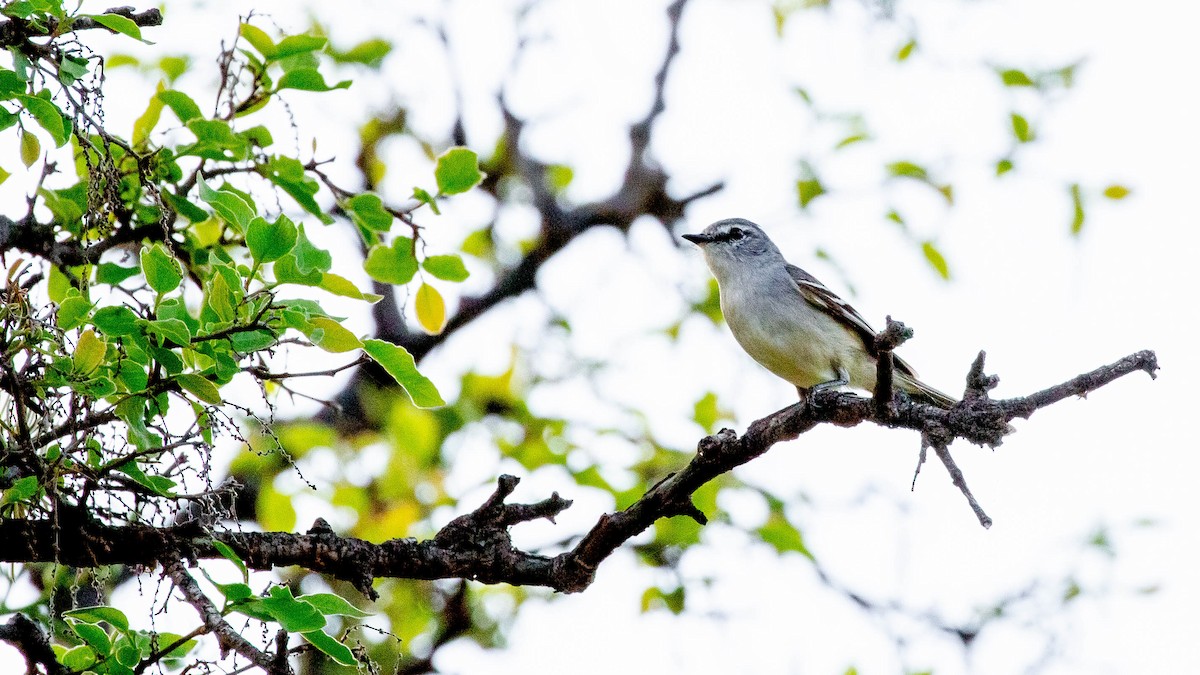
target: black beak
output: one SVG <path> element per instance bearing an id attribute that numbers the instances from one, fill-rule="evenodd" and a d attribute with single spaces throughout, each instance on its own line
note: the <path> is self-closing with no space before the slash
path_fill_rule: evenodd
<path id="1" fill-rule="evenodd" d="M 702 234 L 683 234 L 681 237 L 697 245 L 702 245 L 710 242 L 713 240 L 710 236 Z"/>

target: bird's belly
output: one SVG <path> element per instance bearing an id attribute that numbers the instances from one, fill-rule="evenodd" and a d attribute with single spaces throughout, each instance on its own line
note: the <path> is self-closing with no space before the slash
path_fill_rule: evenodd
<path id="1" fill-rule="evenodd" d="M 818 316 L 817 321 L 805 321 L 772 311 L 767 307 L 730 307 L 725 316 L 736 340 L 753 359 L 773 373 L 796 386 L 806 388 L 838 379 L 838 370 L 853 361 L 853 355 L 845 352 L 853 345 L 847 330 L 835 321 Z M 756 320 L 746 320 L 746 312 L 755 312 Z"/>

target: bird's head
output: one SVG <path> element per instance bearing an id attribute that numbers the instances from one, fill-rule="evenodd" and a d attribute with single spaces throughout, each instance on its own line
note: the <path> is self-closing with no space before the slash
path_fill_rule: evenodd
<path id="1" fill-rule="evenodd" d="M 735 218 L 717 221 L 698 234 L 683 234 L 683 238 L 696 244 L 701 248 L 710 267 L 719 279 L 729 274 L 735 274 L 741 269 L 750 269 L 754 266 L 783 259 L 781 252 L 765 233 L 756 224 L 744 219 Z"/>

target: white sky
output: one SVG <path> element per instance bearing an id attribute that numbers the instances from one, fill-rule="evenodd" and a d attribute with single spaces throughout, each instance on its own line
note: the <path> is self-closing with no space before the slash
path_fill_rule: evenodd
<path id="1" fill-rule="evenodd" d="M 1052 581 L 1074 571 L 1086 589 L 1110 592 L 1080 602 L 1050 625 L 1061 640 L 1047 673 L 1163 672 L 1197 660 L 1195 611 L 1200 595 L 1194 573 L 1197 459 L 1185 405 L 1200 367 L 1191 343 L 1197 211 L 1189 199 L 1200 181 L 1194 39 L 1200 8 L 1181 2 L 912 2 L 919 51 L 902 69 L 885 65 L 911 26 L 871 23 L 859 3 L 842 2 L 832 15 L 798 12 L 779 41 L 764 3 L 741 0 L 693 0 L 684 16 L 683 47 L 653 149 L 681 194 L 724 179 L 729 188 L 691 210 L 684 231 L 697 231 L 716 218 L 737 215 L 761 222 L 791 260 L 844 291 L 840 272 L 812 256 L 817 246 L 829 251 L 858 291 L 853 303 L 877 326 L 889 312 L 918 331 L 902 352 L 932 385 L 954 393 L 979 348 L 1003 381 L 995 396 L 1023 395 L 1143 348 L 1156 348 L 1163 368 L 1157 381 L 1135 374 L 1090 396 L 1041 411 L 995 452 L 960 444 L 952 448 L 974 492 L 997 524 L 983 531 L 936 461 L 927 465 L 913 494 L 907 491 L 919 441 L 911 434 L 873 428 L 819 429 L 777 449 L 737 473 L 743 479 L 804 500 L 793 512 L 810 546 L 839 582 L 881 601 L 896 600 L 959 622 L 1037 577 Z M 820 585 L 804 559 L 774 556 L 731 528 L 715 525 L 681 567 L 687 579 L 714 578 L 707 588 L 693 583 L 686 616 L 638 613 L 638 598 L 652 576 L 621 554 L 608 561 L 587 593 L 523 606 L 506 651 L 484 652 L 464 643 L 443 650 L 438 666 L 455 673 L 658 672 L 886 673 L 933 668 L 937 672 L 1009 673 L 1037 663 L 1044 626 L 985 631 L 966 662 L 953 642 L 904 628 L 907 648 L 898 653 L 878 623 Z M 656 434 L 684 448 L 700 437 L 688 418 L 696 397 L 712 389 L 744 425 L 790 402 L 793 392 L 742 355 L 726 330 L 693 318 L 676 345 L 656 336 L 707 283 L 702 260 L 651 223 L 639 223 L 626 242 L 610 230 L 589 233 L 545 268 L 539 280 L 549 306 L 570 316 L 575 330 L 568 355 L 610 363 L 600 391 L 645 411 Z M 572 199 L 601 197 L 617 183 L 625 159 L 623 124 L 643 116 L 665 31 L 660 2 L 547 3 L 531 19 L 552 37 L 530 49 L 527 68 L 510 82 L 514 107 L 535 119 L 527 146 L 545 159 L 575 165 Z M 386 75 L 416 108 L 412 122 L 439 129 L 451 104 L 434 44 L 394 15 L 392 2 L 344 2 L 320 14 L 342 41 L 379 34 L 398 38 L 400 57 Z M 467 80 L 468 129 L 486 148 L 500 121 L 480 106 L 510 65 L 484 48 L 512 42 L 508 11 L 497 2 L 413 3 L 413 13 L 448 17 L 460 50 L 453 68 Z M 464 368 L 500 370 L 509 358 L 509 337 L 532 345 L 544 306 L 526 297 L 453 339 L 424 365 L 446 393 Z M 163 49 L 208 53 L 236 25 L 236 4 L 169 7 L 167 26 L 147 35 Z M 302 93 L 292 100 L 302 131 L 320 123 L 320 145 L 349 162 L 350 121 L 390 100 L 377 90 L 357 85 L 334 106 L 310 110 Z M 1076 89 L 1049 110 L 1021 92 L 997 88 L 981 62 L 1023 67 L 1061 65 L 1086 56 Z M 808 87 L 826 112 L 862 111 L 876 142 L 831 154 L 838 135 L 812 124 L 790 88 Z M 957 205 L 949 210 L 929 190 L 894 184 L 880 191 L 878 167 L 897 158 L 919 161 L 955 182 Z M 880 217 L 894 204 L 922 236 L 936 239 L 955 272 L 952 284 L 934 279 L 915 247 Z M 1017 154 L 1019 173 L 995 182 L 991 166 L 1005 151 L 1009 109 L 1025 112 L 1043 140 Z M 593 522 L 606 505 L 584 495 L 557 526 L 534 524 L 517 529 L 521 541 L 545 542 Z M 798 214 L 793 187 L 798 157 L 814 157 L 831 192 Z M 542 413 L 575 413 L 595 395 L 570 382 L 531 400 Z M 1084 237 L 1069 237 L 1066 181 L 1079 180 L 1091 191 Z M 570 486 L 541 474 L 524 481 L 515 497 L 531 501 Z M 1110 527 L 1116 558 L 1083 552 L 1080 542 L 1099 527 Z M 463 488 L 509 467 L 492 458 L 464 470 Z M 296 31 L 306 25 L 286 3 L 261 2 L 282 26 Z M 1120 205 L 1101 199 L 1097 191 L 1115 180 L 1134 190 Z M 755 521 L 753 498 L 724 505 L 737 523 Z M 401 198 L 416 180 L 395 169 L 386 184 Z M 128 113 L 110 92 L 110 120 Z M 457 210 L 465 220 L 480 217 L 468 202 Z"/>

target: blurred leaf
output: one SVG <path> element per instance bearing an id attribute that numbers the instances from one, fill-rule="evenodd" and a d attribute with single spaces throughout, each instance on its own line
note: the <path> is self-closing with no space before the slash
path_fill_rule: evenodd
<path id="1" fill-rule="evenodd" d="M 35 134 L 23 130 L 20 135 L 20 157 L 24 165 L 28 168 L 32 166 L 40 158 L 41 152 L 41 147 L 40 142 Z"/>
<path id="2" fill-rule="evenodd" d="M 558 193 L 565 189 L 572 181 L 574 176 L 573 167 L 558 164 L 546 167 L 546 177 L 550 187 L 553 192 Z"/>
<path id="3" fill-rule="evenodd" d="M 1112 200 L 1121 200 L 1127 197 L 1132 191 L 1124 185 L 1114 184 L 1107 187 L 1103 192 L 1104 196 Z"/>
<path id="4" fill-rule="evenodd" d="M 902 62 L 909 58 L 917 46 L 917 43 L 915 39 L 911 39 L 896 52 L 895 61 Z"/>
<path id="5" fill-rule="evenodd" d="M 844 138 L 835 145 L 835 149 L 841 149 L 856 143 L 864 141 L 870 138 L 869 134 L 865 133 L 855 133 Z"/>
<path id="6" fill-rule="evenodd" d="M 1018 142 L 1023 143 L 1031 142 L 1035 137 L 1026 118 L 1016 112 L 1010 114 L 1013 133 Z"/>
<path id="7" fill-rule="evenodd" d="M 1009 158 L 1005 158 L 998 161 L 996 165 L 996 176 L 999 177 L 1010 171 L 1015 167 L 1013 163 Z"/>
<path id="8" fill-rule="evenodd" d="M 789 521 L 784 514 L 782 505 L 776 505 L 771 511 L 766 522 L 757 531 L 762 540 L 773 547 L 777 553 L 795 552 L 813 560 L 813 554 L 806 548 L 801 531 Z"/>
<path id="9" fill-rule="evenodd" d="M 369 39 L 358 44 L 346 51 L 330 50 L 330 56 L 337 63 L 359 63 L 376 69 L 385 57 L 392 51 L 392 43 L 383 39 Z"/>
<path id="10" fill-rule="evenodd" d="M 818 179 L 814 178 L 802 179 L 797 182 L 797 187 L 800 205 L 805 209 L 812 200 L 826 192 L 825 188 Z"/>
<path id="11" fill-rule="evenodd" d="M 446 321 L 444 300 L 435 287 L 422 283 L 416 293 L 414 305 L 418 320 L 424 330 L 431 334 L 441 333 Z"/>
<path id="12" fill-rule="evenodd" d="M 924 181 L 929 181 L 929 174 L 925 168 L 917 164 L 907 161 L 900 161 L 888 164 L 886 168 L 890 175 L 897 177 L 907 177 Z"/>
<path id="13" fill-rule="evenodd" d="M 451 195 L 465 192 L 479 184 L 485 175 L 478 169 L 478 159 L 476 153 L 464 147 L 456 147 L 448 150 L 438 158 L 435 170 L 435 176 L 440 194 Z"/>
<path id="14" fill-rule="evenodd" d="M 718 421 L 732 419 L 731 413 L 718 407 L 718 401 L 716 393 L 709 391 L 694 404 L 693 420 L 704 429 L 705 433 L 710 435 L 716 432 L 716 425 Z"/>
<path id="15" fill-rule="evenodd" d="M 1017 69 L 1008 69 L 998 71 L 1004 85 L 1012 87 L 1019 86 L 1025 86 L 1032 87 L 1036 83 L 1024 72 Z"/>
<path id="16" fill-rule="evenodd" d="M 950 280 L 950 272 L 947 261 L 932 241 L 926 241 L 922 243 L 922 251 L 927 261 L 934 270 L 945 280 Z"/>
<path id="17" fill-rule="evenodd" d="M 197 104 L 185 93 L 175 90 L 167 90 L 157 93 L 156 98 L 172 110 L 182 124 L 186 124 L 194 120 L 203 119 L 203 114 Z"/>
<path id="18" fill-rule="evenodd" d="M 244 39 L 265 58 L 269 60 L 275 56 L 276 52 L 276 47 L 273 40 L 262 29 L 247 23 L 243 23 L 239 28 L 239 34 Z"/>
<path id="19" fill-rule="evenodd" d="M 315 92 L 323 92 L 338 89 L 344 89 L 350 87 L 352 83 L 350 80 L 344 80 L 332 85 L 327 84 L 323 76 L 319 71 L 309 68 L 300 68 L 285 73 L 279 80 L 276 86 L 277 90 L 291 89 Z"/>
<path id="20" fill-rule="evenodd" d="M 1070 230 L 1071 234 L 1078 235 L 1082 230 L 1085 220 L 1085 212 L 1081 190 L 1079 183 L 1072 183 L 1069 188 L 1072 204 L 1073 215 Z"/>

